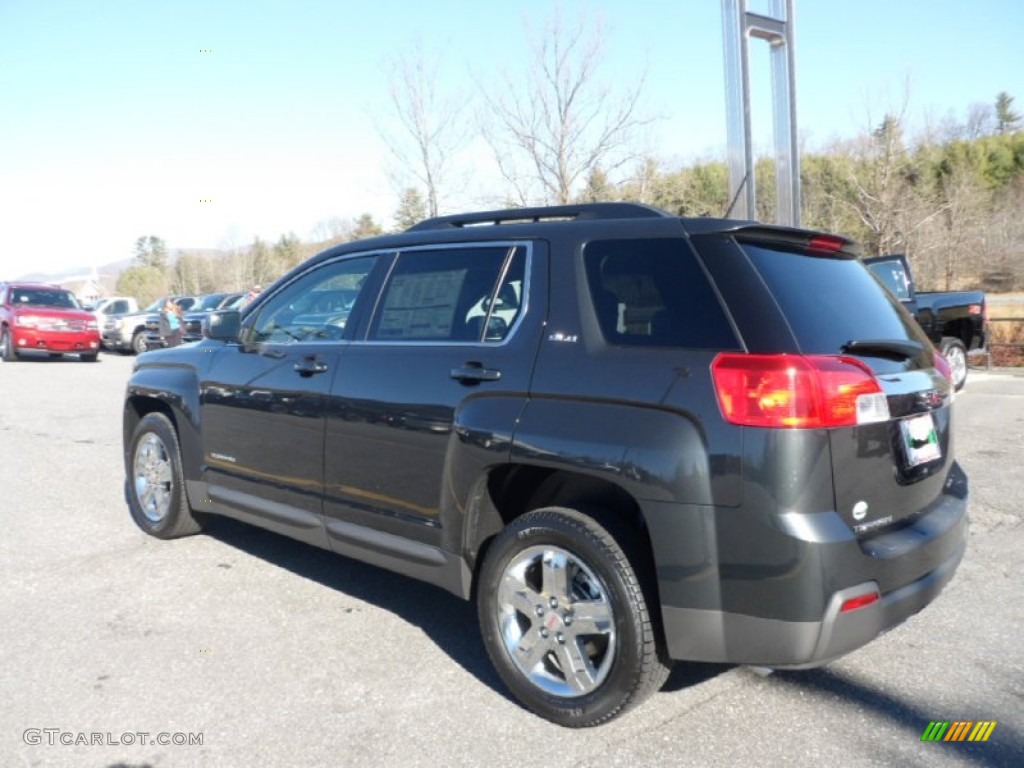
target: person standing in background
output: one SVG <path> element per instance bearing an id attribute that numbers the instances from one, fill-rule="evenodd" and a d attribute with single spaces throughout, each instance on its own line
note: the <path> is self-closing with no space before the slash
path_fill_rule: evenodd
<path id="1" fill-rule="evenodd" d="M 169 297 L 165 302 L 164 307 L 160 314 L 160 333 L 166 347 L 176 347 L 182 343 L 183 331 L 183 312 Z"/>

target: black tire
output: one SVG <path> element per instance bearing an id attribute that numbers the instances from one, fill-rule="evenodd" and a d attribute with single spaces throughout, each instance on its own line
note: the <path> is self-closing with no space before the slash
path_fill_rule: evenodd
<path id="1" fill-rule="evenodd" d="M 127 464 L 126 493 L 132 518 L 143 531 L 157 538 L 169 539 L 197 533 L 202 530 L 204 518 L 191 510 L 185 492 L 179 443 L 175 429 L 169 418 L 161 413 L 150 413 L 143 418 L 135 429 L 130 444 Z"/>
<path id="2" fill-rule="evenodd" d="M 18 360 L 18 355 L 14 348 L 8 328 L 4 328 L 0 333 L 0 360 L 7 362 L 14 362 Z"/>
<path id="3" fill-rule="evenodd" d="M 85 362 L 93 363 L 97 362 L 98 358 L 98 353 L 79 353 L 80 361 Z"/>
<path id="4" fill-rule="evenodd" d="M 955 391 L 961 390 L 966 382 L 968 368 L 967 361 L 967 350 L 962 341 L 953 337 L 943 337 L 941 344 L 941 353 L 946 359 L 951 369 Z"/>
<path id="5" fill-rule="evenodd" d="M 592 518 L 574 509 L 552 507 L 532 511 L 513 521 L 493 540 L 482 565 L 477 590 L 479 620 L 487 652 L 504 683 L 527 708 L 555 723 L 573 728 L 599 725 L 629 710 L 662 686 L 670 669 L 629 550 Z M 580 673 L 571 676 L 562 671 L 570 663 Z"/>
<path id="6" fill-rule="evenodd" d="M 132 337 L 131 346 L 131 352 L 137 355 L 146 351 L 148 347 L 146 340 L 145 333 L 143 330 L 137 330 Z"/>

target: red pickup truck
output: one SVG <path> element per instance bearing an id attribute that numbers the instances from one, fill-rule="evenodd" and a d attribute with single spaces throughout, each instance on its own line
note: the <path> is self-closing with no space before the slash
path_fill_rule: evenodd
<path id="1" fill-rule="evenodd" d="M 81 308 L 71 292 L 58 286 L 32 283 L 0 283 L 0 360 L 8 362 L 17 360 L 22 352 L 31 351 L 49 352 L 51 356 L 59 356 L 65 353 L 77 353 L 82 361 L 95 363 L 100 346 L 100 336 L 95 316 Z"/>

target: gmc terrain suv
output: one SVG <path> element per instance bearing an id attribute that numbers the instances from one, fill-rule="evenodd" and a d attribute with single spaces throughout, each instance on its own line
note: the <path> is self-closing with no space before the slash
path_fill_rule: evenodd
<path id="1" fill-rule="evenodd" d="M 784 667 L 818 666 L 858 648 L 926 606 L 951 579 L 966 549 L 967 479 L 954 457 L 950 371 L 915 321 L 858 259 L 855 244 L 832 235 L 739 221 L 679 218 L 633 203 L 482 212 L 427 220 L 403 233 L 344 244 L 317 255 L 282 278 L 244 310 L 210 313 L 202 343 L 142 355 L 128 383 L 124 413 L 124 452 L 130 514 L 143 531 L 164 539 L 199 531 L 210 514 L 229 516 L 432 583 L 476 601 L 485 645 L 502 680 L 526 707 L 563 726 L 595 726 L 637 704 L 662 684 L 674 659 Z"/>

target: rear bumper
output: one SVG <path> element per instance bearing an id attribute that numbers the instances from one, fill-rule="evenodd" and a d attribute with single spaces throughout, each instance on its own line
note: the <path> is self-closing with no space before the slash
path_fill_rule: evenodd
<path id="1" fill-rule="evenodd" d="M 835 513 L 778 516 L 774 536 L 765 535 L 759 542 L 761 550 L 776 549 L 778 556 L 770 566 L 732 566 L 715 563 L 713 567 L 677 569 L 658 566 L 663 626 L 670 656 L 675 659 L 797 668 L 821 665 L 856 649 L 909 618 L 933 601 L 952 578 L 966 551 L 968 531 L 966 479 L 956 466 L 947 491 L 909 526 L 858 541 Z M 843 602 L 871 591 L 880 591 L 880 599 L 866 606 L 842 613 Z M 727 511 L 712 541 L 705 544 L 708 553 L 729 536 Z M 654 527 L 651 531 L 657 557 L 663 534 Z M 756 604 L 748 600 L 751 592 L 759 594 Z M 733 596 L 741 594 L 746 598 L 738 602 Z"/>
<path id="2" fill-rule="evenodd" d="M 18 351 L 27 351 L 32 350 L 67 353 L 82 352 L 91 353 L 100 349 L 100 336 L 98 331 L 86 332 L 76 331 L 72 332 L 39 330 L 30 328 L 16 328 L 13 333 L 12 341 L 14 349 Z"/>
<path id="3" fill-rule="evenodd" d="M 794 622 L 724 612 L 663 606 L 663 618 L 671 658 L 787 668 L 812 667 L 822 665 L 861 647 L 918 612 L 933 600 L 953 577 L 966 549 L 966 540 L 948 561 L 925 576 L 883 596 L 874 604 L 845 613 L 840 610 L 846 600 L 864 593 L 877 585 L 868 582 L 834 593 L 821 620 L 812 622 Z"/>

